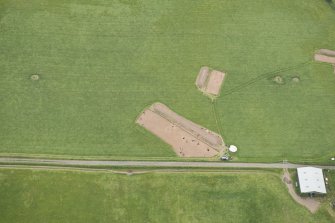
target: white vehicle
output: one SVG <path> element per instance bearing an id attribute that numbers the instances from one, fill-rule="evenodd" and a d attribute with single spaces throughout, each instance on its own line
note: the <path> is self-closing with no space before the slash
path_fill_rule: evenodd
<path id="1" fill-rule="evenodd" d="M 225 155 L 221 157 L 221 160 L 225 161 L 229 160 L 229 156 Z"/>

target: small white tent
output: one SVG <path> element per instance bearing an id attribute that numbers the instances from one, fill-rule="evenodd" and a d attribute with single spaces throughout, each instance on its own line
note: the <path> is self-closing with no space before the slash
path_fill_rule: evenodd
<path id="1" fill-rule="evenodd" d="M 230 145 L 229 150 L 229 151 L 234 153 L 237 152 L 237 147 L 234 145 Z"/>

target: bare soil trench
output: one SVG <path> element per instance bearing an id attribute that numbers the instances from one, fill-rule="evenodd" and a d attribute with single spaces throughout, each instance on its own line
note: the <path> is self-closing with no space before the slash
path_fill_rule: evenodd
<path id="1" fill-rule="evenodd" d="M 208 95 L 214 96 L 218 96 L 220 93 L 221 87 L 224 81 L 225 75 L 225 73 L 220 71 L 214 70 L 209 69 L 211 68 L 206 67 L 202 67 L 200 70 L 198 75 L 196 79 L 196 85 L 199 90 Z"/>
<path id="2" fill-rule="evenodd" d="M 323 62 L 328 63 L 330 63 L 334 65 L 335 63 L 335 51 L 330 50 L 326 49 L 321 49 L 317 51 L 314 56 L 315 61 Z"/>
<path id="3" fill-rule="evenodd" d="M 207 129 L 179 115 L 171 110 L 163 104 L 159 103 L 155 103 L 149 108 L 142 112 L 142 113 L 135 122 L 158 137 L 171 146 L 177 155 L 183 157 L 212 157 L 216 155 L 225 148 L 222 137 L 218 134 Z"/>

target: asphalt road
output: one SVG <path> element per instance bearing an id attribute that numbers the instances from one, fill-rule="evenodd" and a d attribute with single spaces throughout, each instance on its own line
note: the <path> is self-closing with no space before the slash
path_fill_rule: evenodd
<path id="1" fill-rule="evenodd" d="M 220 162 L 180 162 L 158 161 L 118 161 L 96 160 L 70 160 L 48 159 L 38 159 L 18 158 L 0 157 L 0 164 L 10 164 L 15 165 L 20 164 L 45 166 L 50 165 L 75 166 L 79 166 L 96 167 L 100 166 L 111 167 L 121 166 L 126 167 L 180 167 L 180 168 L 185 167 L 213 168 L 262 168 L 281 169 L 285 168 L 290 169 L 294 169 L 300 167 L 312 166 L 324 169 L 330 169 L 335 170 L 335 164 L 330 166 L 310 165 L 295 164 L 287 163 L 248 163 Z"/>

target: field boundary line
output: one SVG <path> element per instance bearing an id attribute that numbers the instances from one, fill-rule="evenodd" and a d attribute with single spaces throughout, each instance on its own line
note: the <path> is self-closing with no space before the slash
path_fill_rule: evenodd
<path id="1" fill-rule="evenodd" d="M 260 170 L 250 169 L 228 169 L 224 170 L 214 169 L 213 170 L 207 169 L 151 169 L 153 170 L 147 169 L 142 169 L 144 170 L 139 169 L 119 170 L 103 168 L 92 168 L 64 166 L 46 166 L 24 165 L 10 165 L 12 164 L 6 165 L 0 164 L 0 169 L 9 169 L 32 170 L 37 170 L 53 171 L 55 170 L 70 171 L 93 172 L 100 172 L 118 174 L 130 175 L 134 175 L 152 173 L 161 173 L 159 174 L 168 173 L 166 174 L 173 173 L 177 174 L 188 173 L 197 173 L 226 174 L 245 174 L 249 173 L 256 174 L 271 174 L 279 177 L 279 173 L 275 173 L 270 171 L 259 169 Z"/>
<path id="2" fill-rule="evenodd" d="M 246 168 L 269 169 L 282 169 L 286 168 L 291 169 L 295 169 L 299 167 L 303 167 L 312 166 L 324 169 L 328 169 L 335 170 L 335 166 L 309 165 L 300 164 L 284 163 L 244 163 L 222 162 L 191 162 L 155 161 L 119 161 L 97 160 L 63 160 L 41 159 L 34 159 L 12 158 L 6 158 L 0 157 L 0 164 L 10 164 L 33 165 L 48 166 L 52 165 L 73 166 L 82 166 L 94 168 L 99 166 L 106 167 L 160 167 L 187 168 L 191 167 L 202 168 Z"/>

